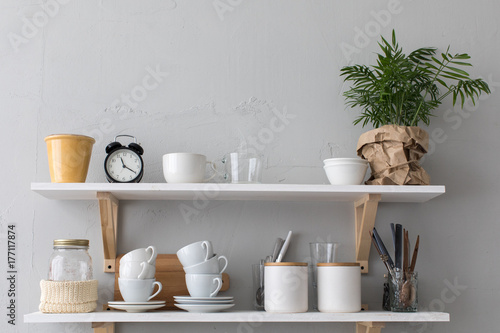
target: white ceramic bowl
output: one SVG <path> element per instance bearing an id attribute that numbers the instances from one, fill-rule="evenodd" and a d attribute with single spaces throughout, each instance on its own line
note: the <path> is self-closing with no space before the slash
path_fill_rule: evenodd
<path id="1" fill-rule="evenodd" d="M 331 159 L 326 159 L 323 161 L 325 165 L 329 165 L 346 164 L 356 163 L 363 164 L 367 164 L 368 162 L 369 161 L 359 158 L 329 158 Z"/>
<path id="2" fill-rule="evenodd" d="M 366 174 L 368 167 L 368 163 L 347 162 L 345 163 L 330 165 L 325 165 L 324 169 L 329 180 L 332 185 L 358 185 L 362 184 Z"/>

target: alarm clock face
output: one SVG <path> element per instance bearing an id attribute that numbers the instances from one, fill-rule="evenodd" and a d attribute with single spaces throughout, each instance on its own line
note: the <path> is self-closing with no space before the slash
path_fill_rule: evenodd
<path id="1" fill-rule="evenodd" d="M 107 158 L 106 165 L 105 165 L 108 176 L 117 182 L 134 182 L 134 180 L 139 181 L 142 176 L 142 168 L 143 170 L 142 160 L 138 154 L 128 149 L 118 149 L 110 154 Z M 141 177 L 137 180 L 135 179 Z"/>

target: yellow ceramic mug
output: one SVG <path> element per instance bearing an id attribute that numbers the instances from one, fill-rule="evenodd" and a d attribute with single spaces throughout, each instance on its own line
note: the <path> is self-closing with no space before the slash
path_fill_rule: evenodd
<path id="1" fill-rule="evenodd" d="M 49 166 L 51 181 L 55 183 L 68 183 L 85 182 L 91 157 L 92 149 L 95 139 L 87 136 L 70 134 L 61 134 L 57 135 L 51 135 L 44 138 L 47 145 Z"/>

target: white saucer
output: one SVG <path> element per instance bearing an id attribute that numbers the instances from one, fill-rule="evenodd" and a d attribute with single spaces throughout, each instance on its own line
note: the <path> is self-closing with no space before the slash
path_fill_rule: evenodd
<path id="1" fill-rule="evenodd" d="M 180 299 L 179 298 L 175 299 L 176 302 L 182 304 L 232 304 L 233 302 L 233 300 L 210 300 L 190 299 Z"/>
<path id="2" fill-rule="evenodd" d="M 233 300 L 233 297 L 231 296 L 225 296 L 207 297 L 200 297 L 182 296 L 173 296 L 175 300 L 207 300 L 211 301 L 224 300 Z"/>
<path id="3" fill-rule="evenodd" d="M 234 306 L 236 304 L 177 304 L 176 302 L 175 306 L 181 309 L 185 310 L 189 312 L 205 313 L 212 312 L 217 312 L 225 310 L 230 308 Z"/>
<path id="4" fill-rule="evenodd" d="M 139 302 L 135 302 L 117 301 L 110 301 L 109 300 L 108 305 L 157 305 L 164 304 L 167 302 L 165 301 L 155 301 Z"/>
<path id="5" fill-rule="evenodd" d="M 108 303 L 108 306 L 119 310 L 124 310 L 131 313 L 145 312 L 149 310 L 152 310 L 161 308 L 165 306 L 165 304 L 158 304 L 142 305 L 130 304 L 126 304 L 116 305 L 118 304 L 113 305 Z"/>

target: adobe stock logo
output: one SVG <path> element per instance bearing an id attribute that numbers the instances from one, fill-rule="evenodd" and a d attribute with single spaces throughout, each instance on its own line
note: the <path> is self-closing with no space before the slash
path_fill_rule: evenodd
<path id="1" fill-rule="evenodd" d="M 48 24 L 50 20 L 57 16 L 62 5 L 68 4 L 71 0 L 49 0 L 44 4 L 43 4 L 41 9 L 32 16 L 31 20 L 25 17 L 22 18 L 23 25 L 21 29 L 21 35 L 13 32 L 10 32 L 7 37 L 13 49 L 17 52 L 19 51 L 19 47 L 23 44 L 27 44 L 29 41 L 37 36 L 42 28 L 43 28 Z"/>
<path id="2" fill-rule="evenodd" d="M 239 146 L 238 151 L 256 154 L 265 150 L 266 146 L 271 143 L 275 140 L 275 134 L 283 132 L 286 128 L 297 115 L 289 113 L 287 107 L 285 106 L 282 111 L 278 110 L 275 106 L 272 110 L 273 116 L 269 121 L 269 125 L 261 128 L 258 132 L 256 136 L 249 136 L 245 138 L 246 140 L 242 142 Z"/>
<path id="3" fill-rule="evenodd" d="M 233 11 L 235 7 L 239 6 L 243 1 L 244 0 L 214 0 L 212 4 L 218 16 L 221 21 L 224 21 L 224 17 L 225 13 Z"/>
<path id="4" fill-rule="evenodd" d="M 135 85 L 131 90 L 129 94 L 125 93 L 121 93 L 120 99 L 117 99 L 112 102 L 112 108 L 116 108 L 120 103 L 124 104 L 131 108 L 135 108 L 143 101 L 148 97 L 148 93 L 158 88 L 160 84 L 164 82 L 164 79 L 169 76 L 169 72 L 164 72 L 161 70 L 158 64 L 154 70 L 148 65 L 145 70 L 149 73 L 142 78 L 142 84 Z"/>

